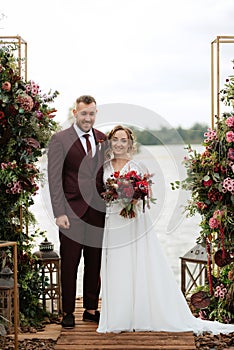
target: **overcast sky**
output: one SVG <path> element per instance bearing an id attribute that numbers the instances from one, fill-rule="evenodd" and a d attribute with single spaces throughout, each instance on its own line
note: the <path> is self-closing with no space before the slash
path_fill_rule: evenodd
<path id="1" fill-rule="evenodd" d="M 55 103 L 58 110 L 56 120 L 63 122 L 67 117 L 68 111 L 78 96 L 87 93 L 95 97 L 99 105 L 114 104 L 131 104 L 149 109 L 157 113 L 174 127 L 190 127 L 196 122 L 210 123 L 211 107 L 210 79 L 211 75 L 211 42 L 219 35 L 234 35 L 234 9 L 233 0 L 120 0 L 41 0 L 36 2 L 27 0 L 12 0 L 1 3 L 0 13 L 6 16 L 0 22 L 0 36 L 20 35 L 28 43 L 28 78 L 38 83 L 45 92 L 51 89 L 61 92 Z M 221 44 L 221 88 L 227 75 L 233 74 L 231 61 L 234 57 L 234 44 Z M 154 127 L 152 120 L 149 126 L 142 117 L 142 126 Z"/>

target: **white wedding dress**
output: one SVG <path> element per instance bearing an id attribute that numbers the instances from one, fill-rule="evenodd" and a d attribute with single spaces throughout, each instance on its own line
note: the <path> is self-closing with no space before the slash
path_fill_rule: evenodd
<path id="1" fill-rule="evenodd" d="M 121 208 L 119 204 L 113 203 L 107 209 L 102 258 L 102 268 L 101 272 L 102 284 L 102 299 L 100 320 L 97 332 L 104 333 L 109 332 L 134 331 L 160 331 L 175 332 L 192 331 L 197 334 L 207 331 L 214 334 L 234 332 L 234 326 L 211 321 L 202 320 L 193 316 L 169 266 L 162 250 L 152 223 L 146 209 L 145 213 L 142 212 L 142 207 L 140 202 L 136 218 L 130 219 L 124 218 L 119 215 Z M 141 167 L 131 159 L 122 169 L 121 174 L 131 170 L 135 170 L 142 173 Z M 107 162 L 104 169 L 104 182 L 114 171 L 111 162 Z"/>

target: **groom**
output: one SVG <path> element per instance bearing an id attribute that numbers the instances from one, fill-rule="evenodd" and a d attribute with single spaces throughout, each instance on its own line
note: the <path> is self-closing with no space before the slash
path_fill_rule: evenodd
<path id="1" fill-rule="evenodd" d="M 76 122 L 70 127 L 53 135 L 49 144 L 48 157 L 48 177 L 50 194 L 53 211 L 59 231 L 61 264 L 62 303 L 63 313 L 62 326 L 66 328 L 73 328 L 75 324 L 74 312 L 75 306 L 77 273 L 82 251 L 84 259 L 83 294 L 83 306 L 85 310 L 83 316 L 83 321 L 99 322 L 98 302 L 100 290 L 100 272 L 102 239 L 105 220 L 105 205 L 99 194 L 104 191 L 103 178 L 104 148 L 106 138 L 105 134 L 93 128 L 97 111 L 95 99 L 91 96 L 85 95 L 77 98 L 73 114 Z"/>

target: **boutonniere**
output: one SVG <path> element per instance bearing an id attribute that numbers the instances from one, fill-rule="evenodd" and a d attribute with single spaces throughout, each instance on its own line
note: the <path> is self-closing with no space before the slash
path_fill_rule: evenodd
<path id="1" fill-rule="evenodd" d="M 97 142 L 98 148 L 100 152 L 102 145 L 102 143 L 105 141 L 102 139 L 98 139 Z"/>

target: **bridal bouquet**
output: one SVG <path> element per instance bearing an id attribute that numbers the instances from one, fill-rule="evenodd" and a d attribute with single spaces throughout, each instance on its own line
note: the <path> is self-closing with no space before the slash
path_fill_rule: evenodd
<path id="1" fill-rule="evenodd" d="M 107 180 L 105 186 L 107 190 L 101 194 L 106 203 L 110 203 L 113 201 L 118 201 L 123 207 L 119 214 L 125 218 L 134 218 L 136 215 L 136 206 L 141 200 L 143 207 L 143 213 L 145 210 L 145 204 L 150 209 L 150 202 L 155 202 L 155 199 L 151 197 L 151 189 L 152 181 L 151 179 L 152 175 L 148 174 L 140 175 L 137 172 L 133 170 L 121 175 L 119 171 L 114 172 Z"/>

